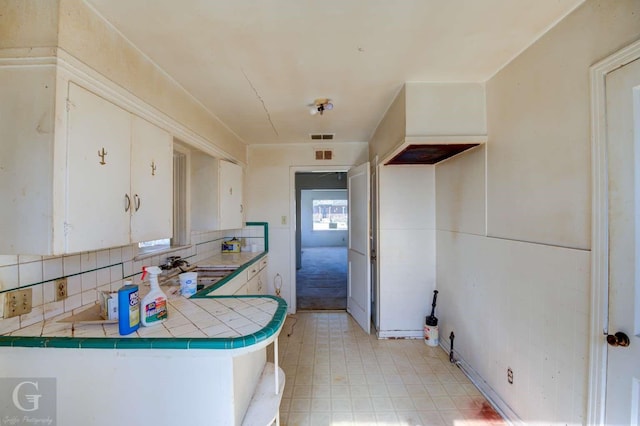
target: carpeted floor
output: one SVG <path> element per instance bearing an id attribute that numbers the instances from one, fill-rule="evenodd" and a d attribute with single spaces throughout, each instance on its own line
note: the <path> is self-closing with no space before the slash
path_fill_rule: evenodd
<path id="1" fill-rule="evenodd" d="M 346 309 L 347 285 L 347 247 L 310 247 L 302 249 L 302 268 L 297 271 L 296 278 L 297 310 L 331 310 Z"/>

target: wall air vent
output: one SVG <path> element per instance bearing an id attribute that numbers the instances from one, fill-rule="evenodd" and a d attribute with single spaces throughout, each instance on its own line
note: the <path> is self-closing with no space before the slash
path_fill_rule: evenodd
<path id="1" fill-rule="evenodd" d="M 333 154 L 332 150 L 324 149 L 316 149 L 315 152 L 315 159 L 318 160 L 332 160 L 333 156 Z"/>
<path id="2" fill-rule="evenodd" d="M 333 140 L 335 134 L 330 133 L 328 134 L 310 134 L 310 139 L 313 140 Z"/>

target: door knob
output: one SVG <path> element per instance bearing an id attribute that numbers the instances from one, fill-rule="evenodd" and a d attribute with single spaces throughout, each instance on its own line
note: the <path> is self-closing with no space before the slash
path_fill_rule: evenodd
<path id="1" fill-rule="evenodd" d="M 618 332 L 613 335 L 607 335 L 607 343 L 612 346 L 617 347 L 615 346 L 625 347 L 629 346 L 630 342 L 629 338 L 625 333 L 621 332 Z"/>

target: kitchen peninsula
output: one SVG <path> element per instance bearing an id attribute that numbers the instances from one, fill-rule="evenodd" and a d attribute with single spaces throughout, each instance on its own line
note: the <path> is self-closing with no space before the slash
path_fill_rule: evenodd
<path id="1" fill-rule="evenodd" d="M 143 327 L 129 336 L 119 336 L 117 323 L 67 322 L 68 313 L 21 329 L 0 337 L 0 377 L 56 378 L 58 424 L 86 424 L 99 425 L 155 423 L 159 425 L 188 424 L 270 424 L 277 414 L 284 383 L 284 373 L 277 367 L 277 339 L 286 318 L 287 305 L 282 299 L 266 295 L 181 297 L 176 285 L 161 286 L 168 297 L 169 319 L 163 323 L 150 328 Z M 266 347 L 274 342 L 275 365 L 267 362 Z M 257 415 L 250 420 L 244 417 Z M 141 286 L 141 292 L 149 287 Z"/>

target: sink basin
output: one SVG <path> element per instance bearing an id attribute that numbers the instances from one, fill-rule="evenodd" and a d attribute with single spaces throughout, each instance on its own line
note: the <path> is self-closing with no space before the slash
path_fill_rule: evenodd
<path id="1" fill-rule="evenodd" d="M 236 267 L 220 266 L 202 266 L 200 267 L 196 267 L 190 270 L 192 272 L 198 272 L 198 277 L 197 290 L 199 291 L 205 288 L 209 287 L 222 279 L 233 272 L 237 269 Z"/>

